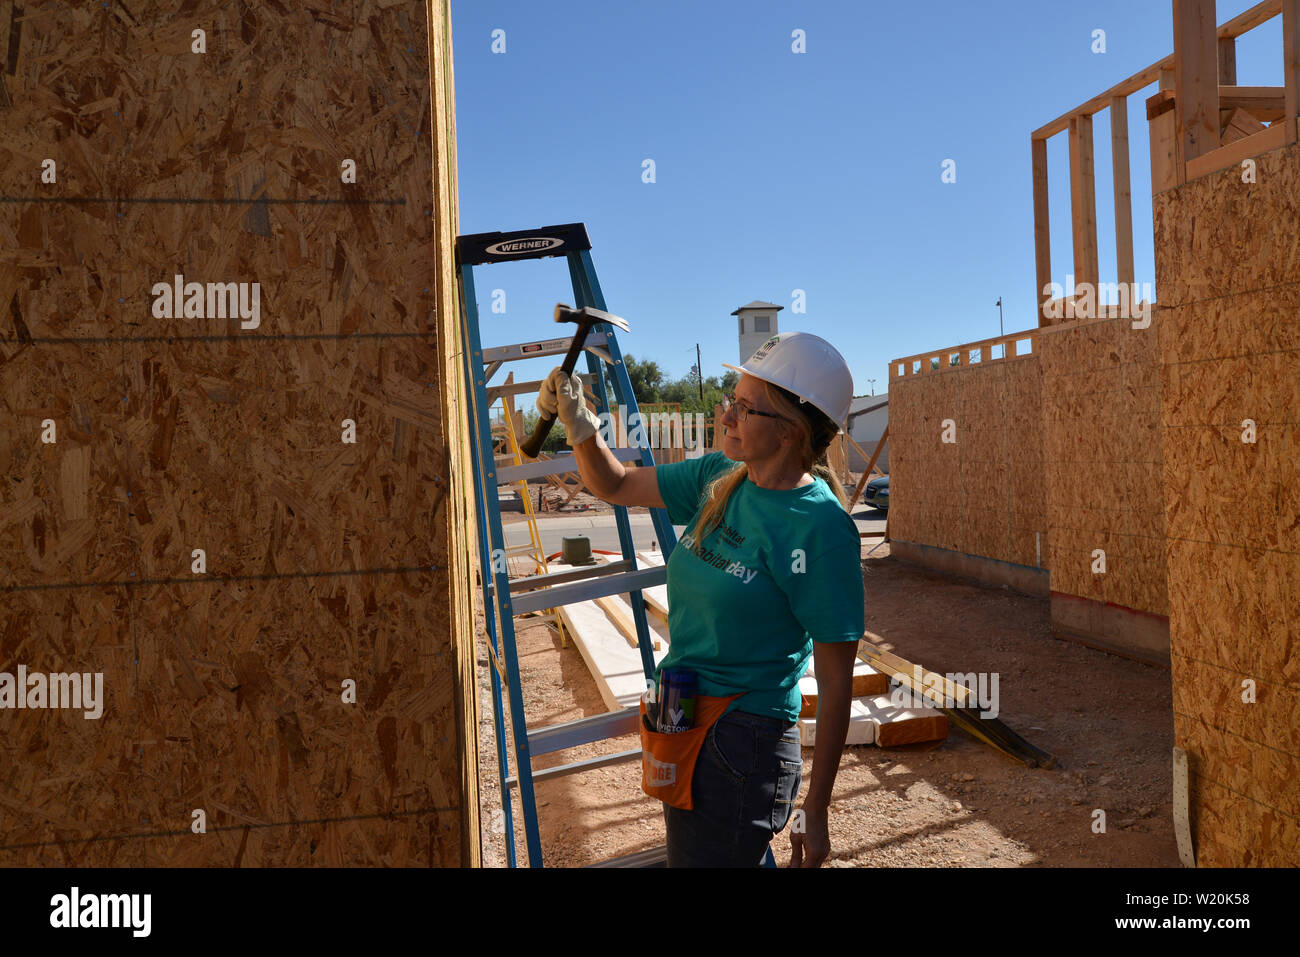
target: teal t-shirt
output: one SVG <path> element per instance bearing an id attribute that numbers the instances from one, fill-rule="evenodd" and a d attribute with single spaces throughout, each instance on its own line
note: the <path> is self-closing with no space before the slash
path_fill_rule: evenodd
<path id="1" fill-rule="evenodd" d="M 656 466 L 658 487 L 671 522 L 687 526 L 667 563 L 670 648 L 659 667 L 688 667 L 697 673 L 699 693 L 715 697 L 749 691 L 732 708 L 794 722 L 800 711 L 799 681 L 807 667 L 814 642 L 856 641 L 864 635 L 864 600 L 858 528 L 821 477 L 808 486 L 786 490 L 763 489 L 747 478 L 730 496 L 722 521 L 703 542 L 702 557 L 690 551 L 705 489 L 713 478 L 740 465 L 717 451 L 692 460 Z"/>

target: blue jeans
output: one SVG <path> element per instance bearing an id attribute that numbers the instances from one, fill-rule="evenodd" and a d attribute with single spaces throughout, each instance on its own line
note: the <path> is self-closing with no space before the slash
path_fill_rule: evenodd
<path id="1" fill-rule="evenodd" d="M 664 804 L 669 867 L 754 867 L 775 865 L 769 840 L 787 826 L 801 783 L 802 761 L 799 731 L 795 723 L 734 710 L 725 715 L 708 731 L 693 773 L 692 790 L 693 811 L 686 811 Z"/>

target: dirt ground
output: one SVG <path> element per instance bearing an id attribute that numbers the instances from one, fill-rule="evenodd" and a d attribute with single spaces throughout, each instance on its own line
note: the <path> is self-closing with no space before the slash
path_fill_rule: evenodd
<path id="1" fill-rule="evenodd" d="M 863 560 L 868 639 L 875 645 L 938 672 L 987 672 L 999 674 L 1000 718 L 1032 743 L 1058 757 L 1055 769 L 1031 769 L 954 729 L 943 743 L 910 750 L 855 746 L 844 749 L 830 811 L 831 867 L 1032 866 L 1179 866 L 1172 824 L 1171 783 L 1172 716 L 1170 672 L 1051 637 L 1047 600 L 945 578 L 890 557 L 885 544 Z M 548 866 L 581 866 L 664 844 L 662 806 L 640 792 L 638 761 L 540 783 L 537 794 L 544 863 Z M 584 661 L 571 641 L 564 648 L 551 620 L 530 616 L 515 620 L 529 727 L 602 713 L 605 709 Z M 485 866 L 506 866 L 486 651 L 479 649 L 483 853 Z M 537 758 L 538 769 L 640 746 L 635 734 Z M 789 828 L 773 840 L 779 865 L 790 858 Z M 804 749 L 804 794 L 811 769 L 813 749 Z M 1105 833 L 1094 832 L 1097 808 L 1105 812 Z M 516 826 L 520 862 L 525 859 L 523 830 Z"/>

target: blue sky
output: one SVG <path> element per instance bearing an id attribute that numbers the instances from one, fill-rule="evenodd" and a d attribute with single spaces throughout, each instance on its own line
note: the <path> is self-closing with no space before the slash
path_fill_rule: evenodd
<path id="1" fill-rule="evenodd" d="M 706 376 L 739 359 L 733 310 L 755 298 L 783 304 L 779 329 L 812 331 L 833 343 L 848 359 L 858 394 L 886 391 L 891 358 L 998 335 L 998 297 L 1002 297 L 1007 332 L 1035 327 L 1030 132 L 1173 51 L 1170 0 L 900 3 L 772 0 L 624 2 L 620 0 L 452 0 L 461 233 L 586 222 L 607 306 L 632 324 L 619 340 L 624 353 L 655 360 L 671 378 L 690 371 L 699 344 Z M 574 298 L 562 258 L 475 269 L 485 346 L 551 337 L 551 308 Z M 1155 87 L 1129 98 L 1137 280 L 1154 284 L 1145 99 Z M 1071 269 L 1067 137 L 1050 141 L 1053 278 L 1062 284 Z M 1102 281 L 1115 281 L 1109 117 L 1104 111 L 1095 118 L 1097 211 Z M 1276 19 L 1238 41 L 1240 85 L 1282 84 L 1281 32 Z M 1248 0 L 1219 0 L 1220 23 L 1252 5 Z M 517 364 L 517 377 L 543 376 L 555 360 Z M 495 316 L 486 307 L 495 288 L 505 290 L 507 313 Z M 807 313 L 791 312 L 795 289 L 805 290 Z M 956 183 L 940 181 L 945 159 L 956 163 Z M 806 53 L 791 51 L 795 29 L 806 32 Z M 492 53 L 493 30 L 505 31 L 505 53 Z M 1105 30 L 1106 53 L 1091 52 L 1097 29 Z M 655 161 L 655 183 L 641 180 L 646 158 Z"/>

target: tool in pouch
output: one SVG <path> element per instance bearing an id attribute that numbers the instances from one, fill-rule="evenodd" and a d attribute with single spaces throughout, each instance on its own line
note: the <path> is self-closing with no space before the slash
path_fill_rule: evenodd
<path id="1" fill-rule="evenodd" d="M 694 695 L 694 724 L 685 727 L 685 709 L 679 695 L 673 691 L 674 683 L 682 680 L 682 671 L 691 676 L 686 687 L 694 689 L 694 674 L 686 669 L 663 669 L 660 681 L 667 677 L 667 692 L 661 696 L 652 688 L 642 695 L 640 706 L 640 728 L 643 766 L 642 789 L 648 795 L 681 810 L 693 810 L 692 789 L 693 772 L 708 731 L 743 693 L 722 697 Z"/>

